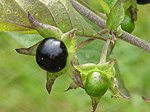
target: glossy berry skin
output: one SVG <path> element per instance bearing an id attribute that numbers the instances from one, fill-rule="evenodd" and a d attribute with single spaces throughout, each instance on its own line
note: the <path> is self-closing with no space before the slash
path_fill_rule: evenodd
<path id="1" fill-rule="evenodd" d="M 140 4 L 146 4 L 150 3 L 150 0 L 137 0 L 137 3 Z"/>
<path id="2" fill-rule="evenodd" d="M 103 75 L 101 73 L 97 72 L 91 72 L 90 75 L 89 73 L 86 81 L 85 84 L 85 90 L 88 95 L 95 97 L 100 97 L 104 95 L 108 89 L 109 85 L 108 79 Z"/>
<path id="3" fill-rule="evenodd" d="M 61 41 L 55 38 L 45 38 L 39 45 L 37 48 L 36 53 L 36 61 L 39 66 L 43 69 L 49 72 L 53 73 L 61 71 L 64 67 L 65 67 L 68 55 L 67 49 L 64 43 Z"/>

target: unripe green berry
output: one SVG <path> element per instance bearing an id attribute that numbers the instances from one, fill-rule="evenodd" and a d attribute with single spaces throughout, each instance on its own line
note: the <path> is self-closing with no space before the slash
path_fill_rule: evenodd
<path id="1" fill-rule="evenodd" d="M 129 15 L 126 14 L 124 19 L 121 25 L 121 28 L 129 33 L 131 33 L 135 28 L 135 26 L 134 22 Z"/>
<path id="2" fill-rule="evenodd" d="M 103 76 L 101 73 L 97 72 L 92 72 L 88 74 L 85 84 L 85 91 L 86 91 L 88 95 L 95 97 L 100 97 L 105 94 L 106 91 L 108 90 L 109 84 L 107 77 L 103 74 Z"/>

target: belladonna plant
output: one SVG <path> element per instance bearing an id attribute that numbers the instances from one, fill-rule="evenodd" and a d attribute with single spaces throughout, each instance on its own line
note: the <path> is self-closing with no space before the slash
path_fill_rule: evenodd
<path id="1" fill-rule="evenodd" d="M 74 89 L 80 87 L 85 90 L 85 91 L 91 98 L 92 102 L 93 112 L 95 111 L 98 103 L 102 96 L 109 90 L 112 94 L 112 98 L 118 98 L 122 97 L 124 98 L 128 98 L 128 97 L 124 95 L 119 91 L 117 79 L 115 77 L 115 70 L 114 68 L 115 60 L 111 60 L 107 62 L 106 61 L 107 51 L 111 43 L 111 39 L 109 37 L 102 51 L 102 55 L 99 63 L 98 64 L 90 63 L 80 65 L 77 59 L 76 52 L 78 47 L 76 44 L 76 38 L 75 34 L 76 28 L 64 33 L 58 28 L 53 26 L 42 23 L 41 23 L 34 18 L 29 12 L 28 14 L 28 18 L 30 22 L 32 28 L 36 30 L 44 39 L 43 40 L 28 48 L 22 48 L 16 49 L 17 52 L 21 54 L 30 55 L 35 56 L 37 64 L 44 70 L 47 72 L 47 79 L 46 86 L 47 90 L 50 94 L 53 85 L 56 79 L 60 76 L 64 74 L 64 75 L 68 75 L 72 78 L 72 82 L 69 86 L 67 90 Z"/>
<path id="2" fill-rule="evenodd" d="M 34 4 L 30 4 L 29 1 L 24 3 L 20 2 L 5 2 L 8 0 L 3 0 L 1 4 L 1 11 L 0 15 L 1 19 L 0 31 L 28 31 L 32 29 L 42 36 L 44 38 L 35 44 L 28 48 L 22 48 L 16 49 L 17 53 L 34 56 L 36 61 L 37 65 L 47 73 L 47 77 L 46 88 L 49 94 L 51 93 L 54 84 L 57 78 L 62 75 L 69 75 L 73 82 L 68 86 L 67 90 L 79 88 L 83 89 L 90 97 L 92 102 L 93 112 L 96 110 L 97 105 L 106 92 L 110 92 L 112 98 L 129 98 L 127 91 L 126 91 L 117 70 L 117 63 L 116 59 L 111 57 L 117 39 L 120 39 L 136 46 L 143 49 L 148 52 L 150 52 L 150 46 L 149 42 L 143 40 L 135 36 L 130 33 L 134 30 L 135 25 L 134 23 L 137 19 L 137 4 L 148 4 L 150 1 L 148 0 L 113 0 L 115 1 L 113 5 L 98 0 L 99 6 L 105 4 L 106 7 L 102 7 L 105 14 L 96 11 L 89 6 L 82 0 L 78 0 L 79 2 L 75 0 L 48 0 L 49 4 L 53 5 L 47 5 L 47 1 L 33 1 Z M 97 63 L 89 63 L 81 64 L 76 54 L 78 50 L 93 41 L 94 40 L 104 40 L 105 43 L 101 52 L 100 61 Z M 88 38 L 88 39 L 77 44 L 76 40 L 76 30 L 78 36 Z M 28 12 L 28 18 L 26 18 L 26 11 L 32 12 L 35 18 Z M 150 98 L 142 97 L 144 101 L 149 102 Z M 122 91 L 127 93 L 125 96 L 119 89 L 119 88 L 123 87 Z M 91 21 L 86 21 L 82 16 L 83 16 Z M 118 84 L 119 80 L 122 84 Z M 41 21 L 44 22 L 46 23 L 41 23 Z M 51 13 L 51 8 L 53 10 Z M 46 15 L 48 17 L 43 17 Z M 35 9 L 39 8 L 39 10 Z M 62 30 L 66 32 L 62 32 Z"/>

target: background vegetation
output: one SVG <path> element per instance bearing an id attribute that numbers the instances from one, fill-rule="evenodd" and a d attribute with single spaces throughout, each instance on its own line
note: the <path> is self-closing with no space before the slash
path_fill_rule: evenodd
<path id="1" fill-rule="evenodd" d="M 46 76 L 45 72 L 38 67 L 35 61 L 35 57 L 26 56 L 15 53 L 15 48 L 31 45 L 42 38 L 38 35 L 25 35 L 10 33 L 0 33 L 0 95 L 0 112 L 91 112 L 92 109 L 90 104 L 91 102 L 89 97 L 82 89 L 72 90 L 68 92 L 64 92 L 70 82 L 66 76 L 60 77 L 55 84 L 50 96 L 45 89 Z M 120 99 L 116 100 L 110 98 L 110 94 L 106 93 L 101 100 L 99 105 L 96 112 L 119 112 L 117 111 L 126 112 L 149 112 L 150 108 L 150 104 L 144 102 L 141 98 L 142 95 L 150 97 L 150 54 L 140 49 L 125 42 L 118 40 L 114 53 L 117 58 L 124 81 L 127 88 L 131 94 L 132 98 L 129 100 Z M 136 23 L 136 27 L 133 34 L 142 38 L 150 42 L 150 13 L 149 15 L 150 8 L 150 4 L 143 6 L 138 6 L 138 19 Z M 97 62 L 99 55 L 95 56 L 97 53 L 97 51 L 101 45 L 97 45 L 94 41 L 91 45 L 84 48 L 84 49 L 78 52 L 79 59 L 84 63 L 87 61 Z M 26 38 L 35 40 L 30 43 L 24 41 L 24 43 L 20 43 L 19 39 L 24 39 Z M 94 53 L 88 53 L 88 51 L 92 52 Z"/>

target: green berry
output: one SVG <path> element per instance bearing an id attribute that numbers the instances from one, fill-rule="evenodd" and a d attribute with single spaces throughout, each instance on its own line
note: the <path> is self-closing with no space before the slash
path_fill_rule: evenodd
<path id="1" fill-rule="evenodd" d="M 100 97 L 105 94 L 106 91 L 108 90 L 109 84 L 108 80 L 106 76 L 101 74 L 102 73 L 96 72 L 90 72 L 92 73 L 88 74 L 85 84 L 85 91 L 86 91 L 88 95 L 95 97 Z"/>
<path id="2" fill-rule="evenodd" d="M 122 23 L 121 24 L 121 28 L 129 33 L 130 33 L 135 29 L 135 25 L 134 22 L 130 16 L 126 14 L 124 19 Z"/>

